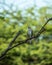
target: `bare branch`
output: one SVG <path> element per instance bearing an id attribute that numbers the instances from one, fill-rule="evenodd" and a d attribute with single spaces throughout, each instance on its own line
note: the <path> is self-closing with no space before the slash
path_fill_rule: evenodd
<path id="1" fill-rule="evenodd" d="M 19 45 L 27 43 L 28 41 L 34 39 L 34 38 L 38 38 L 41 34 L 41 33 L 45 31 L 45 29 L 44 28 L 47 23 L 51 20 L 52 20 L 52 18 L 49 18 L 46 23 L 45 23 L 37 34 L 36 36 L 32 36 L 32 37 L 25 40 L 19 41 L 18 40 L 18 44 L 14 44 L 16 45 L 12 46 L 13 43 L 20 34 L 20 31 L 19 31 L 10 43 L 8 47 L 3 53 L 0 57 L 0 60 L 2 60 L 5 56 L 9 50 L 13 49 L 15 47 L 19 46 Z"/>
<path id="2" fill-rule="evenodd" d="M 18 32 L 17 33 L 13 39 L 10 43 L 6 50 L 4 51 L 0 57 L 0 60 L 3 59 L 6 54 L 9 50 L 12 45 L 19 36 L 21 34 L 21 30 Z"/>
<path id="3" fill-rule="evenodd" d="M 8 47 L 9 49 L 15 41 L 19 36 L 21 33 L 21 31 L 19 31 L 19 33 L 18 31 L 16 35 L 10 43 Z"/>

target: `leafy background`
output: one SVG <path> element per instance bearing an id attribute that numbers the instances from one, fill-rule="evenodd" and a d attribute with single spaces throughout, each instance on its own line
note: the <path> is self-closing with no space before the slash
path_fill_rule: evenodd
<path id="1" fill-rule="evenodd" d="M 52 11 L 51 13 L 52 9 L 52 8 L 47 6 L 39 8 L 39 10 L 35 5 L 31 7 L 30 6 L 27 10 L 26 8 L 25 11 L 17 9 L 18 10 L 13 10 L 13 6 L 12 4 L 9 8 L 8 6 L 9 10 L 5 9 L 2 9 L 4 10 L 0 12 L 0 56 L 1 54 L 7 47 L 10 42 L 18 31 L 21 30 L 22 32 L 22 33 L 14 43 L 15 44 L 17 44 L 19 40 L 23 40 L 27 38 L 27 33 L 28 29 L 27 31 L 28 26 L 30 26 L 32 28 L 34 36 L 35 35 L 36 35 L 39 30 L 40 30 L 43 25 L 47 20 L 48 18 L 52 17 Z M 0 60 L 0 65 L 52 65 L 52 21 L 50 21 L 45 27 L 46 31 L 42 33 L 38 39 L 36 39 L 32 40 L 32 44 L 31 45 L 26 43 L 13 49 L 8 52 L 5 58 L 5 60 L 4 58 L 1 62 Z M 7 4 L 2 4 L 5 5 Z"/>

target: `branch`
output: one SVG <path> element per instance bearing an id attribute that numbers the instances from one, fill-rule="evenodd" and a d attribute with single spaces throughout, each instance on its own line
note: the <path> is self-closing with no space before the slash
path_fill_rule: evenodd
<path id="1" fill-rule="evenodd" d="M 44 28 L 48 22 L 52 20 L 52 18 L 49 18 L 45 24 L 44 24 L 40 30 L 37 35 L 38 36 L 46 29 Z"/>
<path id="2" fill-rule="evenodd" d="M 32 36 L 32 37 L 25 40 L 19 41 L 17 42 L 19 43 L 13 46 L 12 45 L 13 43 L 20 34 L 20 31 L 19 31 L 12 41 L 10 43 L 8 47 L 3 53 L 0 57 L 0 60 L 2 60 L 5 56 L 9 50 L 13 49 L 13 48 L 26 43 L 30 40 L 35 39 L 33 38 L 38 38 L 41 34 L 41 33 L 45 31 L 45 29 L 44 28 L 47 23 L 51 20 L 52 20 L 52 18 L 49 18 L 46 23 L 45 23 L 37 34 L 36 36 Z"/>
<path id="3" fill-rule="evenodd" d="M 18 32 L 17 33 L 13 39 L 10 43 L 6 50 L 4 51 L 0 57 L 0 60 L 3 59 L 6 54 L 9 50 L 12 45 L 22 32 L 20 31 Z"/>
<path id="4" fill-rule="evenodd" d="M 18 31 L 16 35 L 10 43 L 8 47 L 9 49 L 15 41 L 19 36 L 21 33 L 21 29 L 19 32 Z"/>

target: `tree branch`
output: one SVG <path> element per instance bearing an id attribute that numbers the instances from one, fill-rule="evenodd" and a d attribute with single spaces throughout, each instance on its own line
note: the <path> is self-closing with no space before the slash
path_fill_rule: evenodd
<path id="1" fill-rule="evenodd" d="M 18 32 L 17 33 L 10 43 L 9 44 L 9 45 L 5 51 L 1 54 L 0 59 L 0 60 L 3 59 L 6 54 L 9 50 L 12 45 L 22 32 L 21 31 L 21 30 Z"/>
<path id="2" fill-rule="evenodd" d="M 25 40 L 19 41 L 18 40 L 18 44 L 14 44 L 16 45 L 12 46 L 13 43 L 20 34 L 21 34 L 20 31 L 19 31 L 10 43 L 8 47 L 3 53 L 0 57 L 0 60 L 2 60 L 5 56 L 9 50 L 13 49 L 13 48 L 26 43 L 30 40 L 35 39 L 33 38 L 38 38 L 41 34 L 41 33 L 45 31 L 45 29 L 44 28 L 47 23 L 51 20 L 52 20 L 52 18 L 49 18 L 46 23 L 45 23 L 37 34 L 36 36 L 32 36 L 32 37 Z"/>

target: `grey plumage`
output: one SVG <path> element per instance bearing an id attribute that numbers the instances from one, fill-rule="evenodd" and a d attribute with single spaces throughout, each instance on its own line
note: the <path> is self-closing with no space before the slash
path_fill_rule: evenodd
<path id="1" fill-rule="evenodd" d="M 30 26 L 29 28 L 28 26 L 28 30 L 27 34 L 28 38 L 31 38 L 33 35 L 33 31 Z M 27 42 L 31 44 L 32 42 L 32 40 L 30 40 Z"/>

